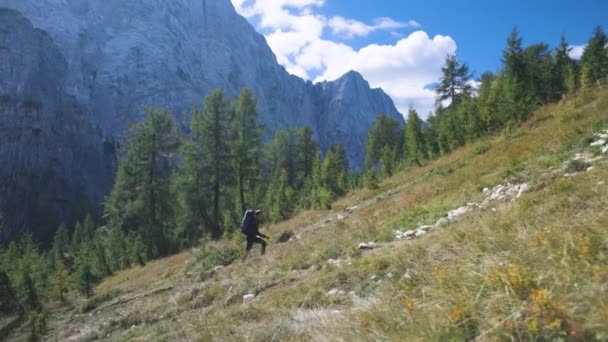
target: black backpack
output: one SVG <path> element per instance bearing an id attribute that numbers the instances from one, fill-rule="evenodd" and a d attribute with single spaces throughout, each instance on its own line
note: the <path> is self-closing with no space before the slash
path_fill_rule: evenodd
<path id="1" fill-rule="evenodd" d="M 241 232 L 246 235 L 250 235 L 254 233 L 255 233 L 255 214 L 254 210 L 246 210 L 246 211 L 243 217 L 241 225 Z"/>

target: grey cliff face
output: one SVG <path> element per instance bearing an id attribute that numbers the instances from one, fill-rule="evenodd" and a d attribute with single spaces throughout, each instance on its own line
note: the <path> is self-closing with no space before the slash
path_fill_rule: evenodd
<path id="1" fill-rule="evenodd" d="M 368 84 L 357 74 L 351 72 L 338 81 L 313 85 L 287 73 L 277 62 L 264 37 L 258 34 L 245 19 L 237 14 L 229 0 L 157 0 L 135 1 L 113 0 L 102 1 L 84 0 L 0 0 L 0 5 L 18 10 L 31 20 L 35 26 L 47 31 L 58 44 L 68 62 L 66 91 L 77 99 L 94 125 L 101 128 L 106 136 L 120 137 L 129 123 L 140 119 L 143 106 L 167 107 L 178 117 L 189 113 L 193 106 L 202 106 L 204 97 L 217 87 L 222 88 L 228 96 L 235 97 L 243 86 L 249 87 L 257 98 L 261 120 L 267 128 L 267 139 L 278 129 L 308 125 L 314 128 L 322 147 L 342 142 L 346 145 L 353 167 L 362 166 L 366 134 L 377 114 L 384 113 L 402 120 L 389 97 L 380 90 L 371 90 Z"/>
<path id="2" fill-rule="evenodd" d="M 0 209 L 4 214 L 4 229 L 0 231 L 0 240 L 10 239 L 26 228 L 31 228 L 40 239 L 48 239 L 58 224 L 90 211 L 95 213 L 112 183 L 115 165 L 113 145 L 103 141 L 100 134 L 89 125 L 74 99 L 66 95 L 63 88 L 67 71 L 67 64 L 61 53 L 48 34 L 33 27 L 29 20 L 13 10 L 0 9 L 0 166 Z"/>

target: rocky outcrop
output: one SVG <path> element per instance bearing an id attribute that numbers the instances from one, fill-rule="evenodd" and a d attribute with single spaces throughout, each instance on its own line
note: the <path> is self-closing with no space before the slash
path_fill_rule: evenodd
<path id="1" fill-rule="evenodd" d="M 106 136 L 121 136 L 130 121 L 140 120 L 143 106 L 156 106 L 168 108 L 179 117 L 190 112 L 193 106 L 202 106 L 203 100 L 214 88 L 220 87 L 230 96 L 235 97 L 243 86 L 249 87 L 257 98 L 261 118 L 267 129 L 267 139 L 278 129 L 308 125 L 312 126 L 323 150 L 332 144 L 345 143 L 352 167 L 361 166 L 364 158 L 364 145 L 368 130 L 380 112 L 402 120 L 391 99 L 380 89 L 370 89 L 369 84 L 357 73 L 351 72 L 334 82 L 327 82 L 314 85 L 288 73 L 279 64 L 264 38 L 242 17 L 237 14 L 229 0 L 70 1 L 62 0 L 0 0 L 0 5 L 18 10 L 33 21 L 35 25 L 50 33 L 61 49 L 68 62 L 67 90 L 83 107 L 92 123 L 103 131 Z"/>
<path id="2" fill-rule="evenodd" d="M 64 87 L 68 66 L 60 51 L 48 34 L 33 27 L 29 20 L 14 10 L 0 9 L 0 166 L 0 209 L 3 213 L 3 228 L 0 232 L 0 240 L 8 240 L 26 228 L 31 229 L 40 240 L 47 241 L 60 222 L 70 223 L 77 217 L 81 218 L 87 212 L 98 212 L 101 201 L 111 187 L 115 165 L 114 145 L 102 139 L 102 135 L 90 126 L 75 100 L 64 92 Z"/>

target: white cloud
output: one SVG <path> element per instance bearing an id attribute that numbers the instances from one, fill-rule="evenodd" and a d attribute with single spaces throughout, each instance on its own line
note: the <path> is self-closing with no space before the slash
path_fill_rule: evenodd
<path id="1" fill-rule="evenodd" d="M 569 54 L 570 58 L 574 59 L 575 60 L 580 60 L 584 52 L 586 45 L 575 45 L 569 47 L 572 49 Z"/>
<path id="2" fill-rule="evenodd" d="M 279 62 L 292 74 L 315 81 L 334 80 L 350 70 L 358 71 L 370 82 L 371 87 L 380 87 L 390 95 L 399 110 L 406 115 L 409 106 L 414 106 L 421 116 L 426 117 L 433 108 L 435 92 L 424 87 L 438 80 L 441 73 L 440 69 L 446 55 L 456 51 L 456 44 L 451 37 L 439 35 L 431 38 L 424 31 L 416 31 L 390 45 L 371 44 L 357 50 L 346 43 L 332 39 L 332 37 L 362 37 L 378 30 L 387 30 L 395 37 L 398 33 L 394 30 L 421 26 L 415 21 L 401 22 L 385 17 L 376 19 L 371 25 L 352 19 L 341 17 L 328 18 L 318 13 L 319 8 L 325 4 L 325 0 L 232 0 L 238 12 L 244 16 L 258 18 L 258 29 L 265 33 L 268 42 Z M 328 36 L 327 31 L 333 34 Z"/>
<path id="3" fill-rule="evenodd" d="M 392 30 L 410 27 L 420 27 L 419 23 L 413 20 L 406 22 L 399 22 L 387 17 L 376 18 L 373 25 L 369 25 L 353 19 L 349 19 L 339 16 L 335 16 L 328 21 L 328 25 L 331 29 L 333 34 L 337 36 L 343 36 L 349 38 L 366 36 L 375 31 L 380 30 Z"/>

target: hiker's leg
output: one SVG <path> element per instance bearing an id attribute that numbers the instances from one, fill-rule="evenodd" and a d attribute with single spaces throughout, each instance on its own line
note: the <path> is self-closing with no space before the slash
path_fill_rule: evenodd
<path id="1" fill-rule="evenodd" d="M 245 253 L 242 259 L 242 261 L 245 261 L 252 248 L 254 241 L 251 239 L 247 238 L 247 242 L 246 249 Z"/>
<path id="2" fill-rule="evenodd" d="M 267 245 L 266 241 L 260 238 L 257 238 L 257 242 L 261 244 L 262 248 L 262 255 L 266 254 L 265 253 L 266 245 Z"/>

